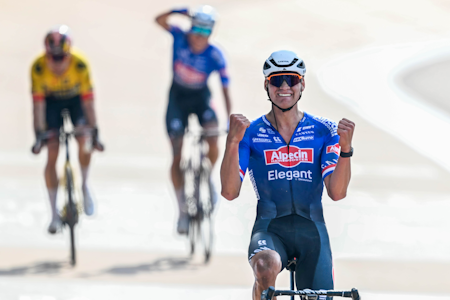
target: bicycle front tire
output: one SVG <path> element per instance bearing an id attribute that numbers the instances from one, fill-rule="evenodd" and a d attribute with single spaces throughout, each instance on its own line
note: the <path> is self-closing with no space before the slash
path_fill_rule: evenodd
<path id="1" fill-rule="evenodd" d="M 71 264 L 73 267 L 76 263 L 76 256 L 75 233 L 75 226 L 78 221 L 78 211 L 76 205 L 74 201 L 74 186 L 73 175 L 71 167 L 69 164 L 66 164 L 65 170 L 67 199 L 68 201 L 66 204 L 66 212 L 65 221 L 69 227 L 70 237 L 70 254 Z"/>
<path id="2" fill-rule="evenodd" d="M 204 262 L 208 263 L 210 259 L 213 243 L 213 224 L 212 220 L 213 206 L 213 188 L 210 180 L 211 170 L 211 164 L 206 159 L 205 162 L 202 166 L 200 171 L 199 182 L 199 200 L 198 205 L 200 206 L 201 216 L 199 223 L 199 231 L 200 237 L 202 241 L 205 258 Z"/>

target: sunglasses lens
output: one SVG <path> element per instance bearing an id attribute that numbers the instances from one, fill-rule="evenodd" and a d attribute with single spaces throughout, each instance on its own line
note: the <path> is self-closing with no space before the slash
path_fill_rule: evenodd
<path id="1" fill-rule="evenodd" d="M 191 29 L 191 33 L 199 35 L 208 36 L 211 34 L 212 30 L 210 29 L 194 26 Z"/>
<path id="2" fill-rule="evenodd" d="M 300 83 L 300 77 L 296 75 L 281 75 L 277 76 L 273 76 L 269 79 L 269 83 L 274 86 L 279 87 L 283 84 L 284 80 L 290 87 L 297 85 L 296 84 Z"/>

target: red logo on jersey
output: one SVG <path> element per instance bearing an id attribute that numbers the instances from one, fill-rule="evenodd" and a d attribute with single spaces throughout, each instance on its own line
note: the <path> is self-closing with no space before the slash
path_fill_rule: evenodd
<path id="1" fill-rule="evenodd" d="M 302 163 L 313 163 L 313 148 L 304 148 L 302 149 L 295 146 L 289 146 L 289 153 L 287 146 L 283 146 L 275 150 L 265 150 L 264 152 L 266 165 L 278 164 L 282 166 L 287 168 L 294 167 Z"/>
<path id="2" fill-rule="evenodd" d="M 327 146 L 326 151 L 327 155 L 329 153 L 334 153 L 338 155 L 339 155 L 340 151 L 340 147 L 338 143 L 334 144 L 336 145 Z"/>
<path id="3" fill-rule="evenodd" d="M 200 84 L 204 83 L 206 79 L 206 75 L 205 74 L 198 71 L 194 68 L 188 65 L 183 64 L 179 61 L 175 62 L 174 71 L 183 81 L 189 84 Z"/>

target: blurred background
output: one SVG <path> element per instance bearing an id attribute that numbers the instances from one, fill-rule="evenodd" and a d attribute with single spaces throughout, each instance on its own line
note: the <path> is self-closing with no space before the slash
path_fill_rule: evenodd
<path id="1" fill-rule="evenodd" d="M 189 259 L 186 239 L 175 234 L 176 204 L 169 176 L 171 150 L 164 121 L 171 78 L 172 37 L 153 22 L 156 15 L 176 7 L 194 8 L 201 4 L 213 5 L 220 16 L 211 40 L 224 51 L 229 64 L 230 88 L 233 110 L 254 119 L 269 111 L 270 107 L 263 86 L 262 64 L 273 51 L 283 49 L 294 50 L 307 63 L 306 89 L 299 106 L 301 110 L 337 121 L 345 117 L 356 123 L 352 177 L 347 199 L 334 203 L 324 194 L 323 203 L 334 256 L 336 289 L 359 288 L 363 298 L 423 298 L 450 299 L 450 240 L 447 235 L 450 228 L 450 162 L 448 158 L 450 123 L 450 75 L 450 2 L 446 0 L 328 0 L 318 1 L 212 0 L 206 3 L 200 1 L 84 0 L 0 0 L 0 300 L 107 299 L 250 299 L 253 277 L 246 258 L 249 239 L 255 216 L 256 200 L 249 179 L 245 179 L 240 197 L 231 203 L 222 198 L 215 216 L 215 245 L 211 262 L 205 266 L 200 259 Z M 83 216 L 77 229 L 78 263 L 74 269 L 69 264 L 68 232 L 51 236 L 46 231 L 50 213 L 43 175 L 46 151 L 34 157 L 29 150 L 33 142 L 30 69 L 33 59 L 42 52 L 44 35 L 54 24 L 66 24 L 72 29 L 73 43 L 89 60 L 94 84 L 99 128 L 107 150 L 94 155 L 90 178 L 98 212 L 92 218 Z M 209 78 L 215 104 L 222 128 L 227 122 L 218 75 Z M 278 287 L 289 287 L 288 277 L 285 271 L 278 279 Z M 190 24 L 181 16 L 169 20 L 186 28 Z M 217 167 L 212 177 L 217 186 L 221 187 Z M 222 137 L 219 144 L 223 153 L 226 139 Z"/>

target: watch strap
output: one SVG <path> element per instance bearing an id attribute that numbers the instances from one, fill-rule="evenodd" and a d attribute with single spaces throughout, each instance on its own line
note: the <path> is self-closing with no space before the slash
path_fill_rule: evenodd
<path id="1" fill-rule="evenodd" d="M 340 152 L 340 156 L 343 157 L 352 157 L 353 153 L 353 148 L 352 146 L 350 152 Z"/>

